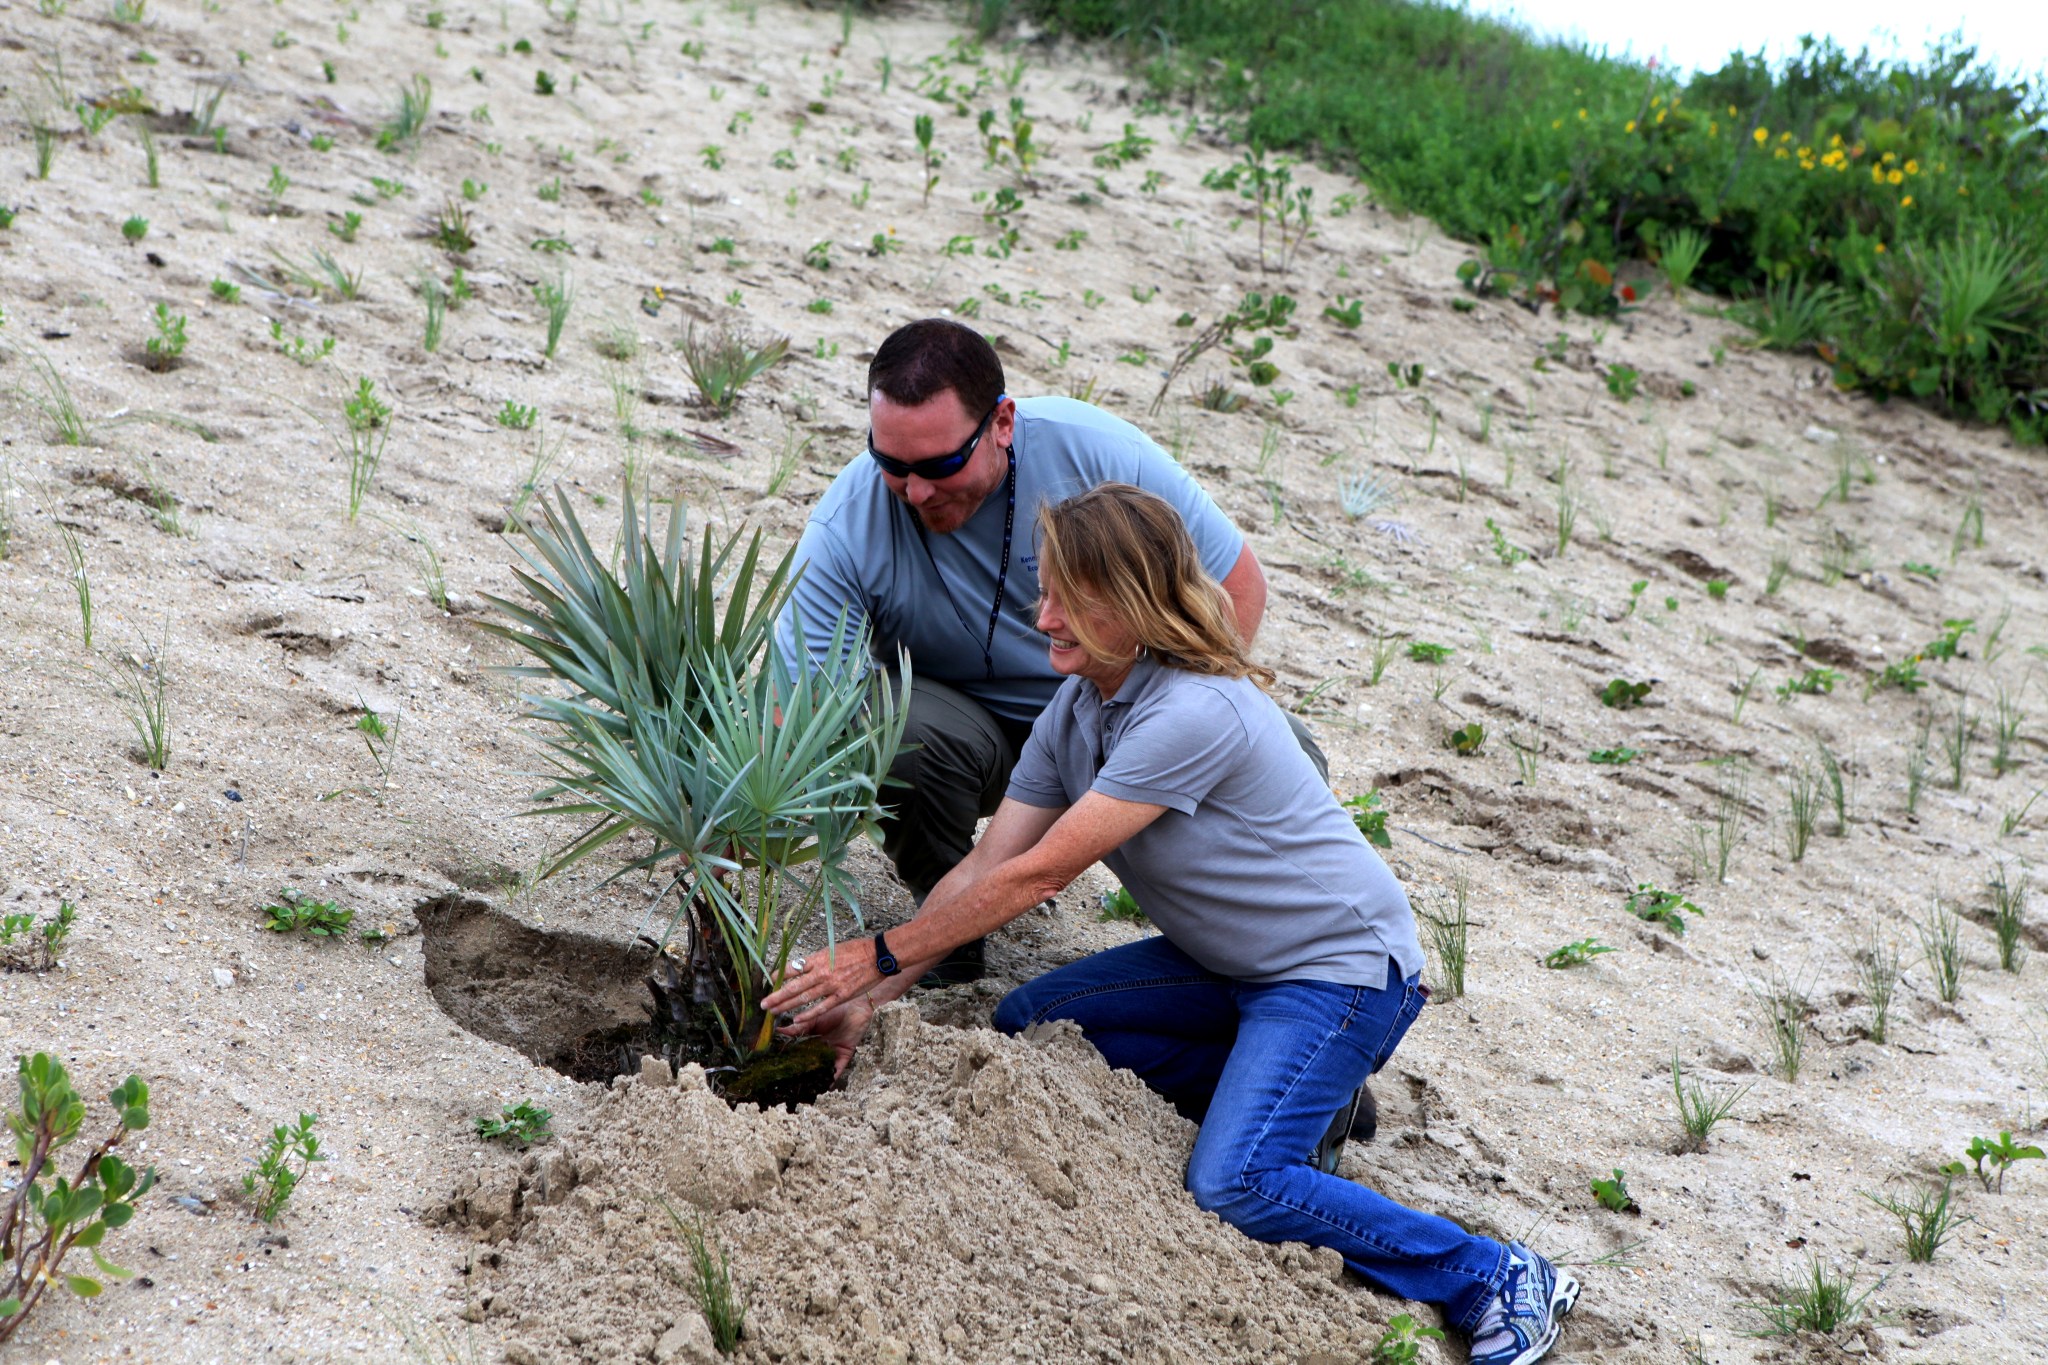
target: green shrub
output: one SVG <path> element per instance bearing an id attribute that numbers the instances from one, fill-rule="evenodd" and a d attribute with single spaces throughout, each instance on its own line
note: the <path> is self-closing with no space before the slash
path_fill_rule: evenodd
<path id="1" fill-rule="evenodd" d="M 2006 77 L 1969 47 L 1939 43 L 1919 62 L 1873 56 L 1812 39 L 1774 65 L 1744 53 L 1690 78 L 1580 46 L 1537 41 L 1522 28 L 1446 6 L 1347 0 L 1292 11 L 1281 24 L 1259 0 L 1031 0 L 1039 17 L 1077 36 L 1122 37 L 1156 90 L 1202 92 L 1236 115 L 1252 143 L 1350 160 L 1384 203 L 1428 216 L 1476 250 L 1459 275 L 1472 289 L 1606 314 L 1636 302 L 1616 268 L 1631 258 L 1654 261 L 1669 280 L 1749 301 L 1740 312 L 1764 331 L 1767 344 L 1815 347 L 1845 386 L 1921 398 L 2036 440 L 2048 433 L 2048 160 L 2040 153 L 2041 89 Z"/>
<path id="2" fill-rule="evenodd" d="M 101 1295 L 103 1283 L 88 1275 L 61 1271 L 61 1264 L 69 1251 L 84 1247 L 102 1276 L 127 1280 L 133 1273 L 109 1262 L 98 1250 L 108 1231 L 125 1226 L 134 1216 L 136 1203 L 156 1182 L 154 1167 L 138 1171 L 112 1151 L 129 1133 L 149 1126 L 148 1086 L 133 1074 L 107 1097 L 117 1112 L 117 1124 L 80 1164 L 76 1177 L 68 1181 L 58 1172 L 56 1153 L 80 1135 L 87 1110 L 57 1057 L 41 1052 L 18 1058 L 20 1106 L 6 1115 L 7 1126 L 15 1136 L 17 1173 L 0 1206 L 0 1347 L 5 1345 L 52 1284 L 61 1282 L 81 1299 Z"/>

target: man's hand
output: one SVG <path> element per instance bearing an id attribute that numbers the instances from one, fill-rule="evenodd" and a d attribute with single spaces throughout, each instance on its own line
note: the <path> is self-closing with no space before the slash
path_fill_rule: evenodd
<path id="1" fill-rule="evenodd" d="M 885 980 L 875 965 L 875 950 L 872 938 L 839 943 L 829 950 L 792 960 L 778 989 L 762 1000 L 761 1007 L 769 1013 L 808 1011 L 804 1018 L 830 1010 L 863 996 Z"/>

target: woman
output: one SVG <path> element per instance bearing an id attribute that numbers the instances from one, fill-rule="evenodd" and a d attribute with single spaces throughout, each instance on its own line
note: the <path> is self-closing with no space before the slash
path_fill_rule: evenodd
<path id="1" fill-rule="evenodd" d="M 1520 1244 L 1490 1241 L 1320 1169 L 1311 1154 L 1341 1125 L 1367 1077 L 1384 1065 L 1422 1005 L 1421 953 L 1404 893 L 1309 764 L 1275 703 L 1259 689 L 1272 675 L 1247 658 L 1222 587 L 1205 574 L 1174 508 L 1151 493 L 1112 482 L 1040 511 L 1042 599 L 1038 622 L 1065 683 L 1034 727 L 989 831 L 905 925 L 797 963 L 767 1009 L 807 1008 L 790 1030 L 830 1037 L 848 1059 L 878 1002 L 897 997 L 952 946 L 992 931 L 1058 891 L 1099 859 L 1119 875 L 1162 934 L 1090 956 L 1012 990 L 997 1007 L 995 1025 L 1013 1034 L 1047 1019 L 1074 1019 L 1111 1065 L 1129 1068 L 1201 1126 L 1186 1175 L 1194 1200 L 1258 1240 L 1334 1247 L 1366 1279 L 1400 1296 L 1441 1305 L 1450 1324 L 1471 1334 L 1474 1365 L 1525 1365 L 1547 1353 L 1579 1291 L 1575 1280 Z"/>

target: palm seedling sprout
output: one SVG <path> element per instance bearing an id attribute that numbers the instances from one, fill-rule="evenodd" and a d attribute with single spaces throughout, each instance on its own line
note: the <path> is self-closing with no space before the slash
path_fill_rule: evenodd
<path id="1" fill-rule="evenodd" d="M 490 599 L 514 624 L 490 627 L 535 657 L 514 674 L 567 687 L 526 694 L 527 716 L 542 723 L 554 780 L 535 795 L 544 812 L 587 817 L 592 823 L 552 856 L 545 876 L 572 867 L 629 835 L 638 842 L 613 875 L 669 873 L 679 896 L 661 942 L 687 929 L 688 999 L 703 1003 L 716 1027 L 705 1030 L 712 1047 L 736 1063 L 746 1063 L 772 1046 L 774 1021 L 757 1004 L 780 976 L 801 934 L 822 913 L 829 939 L 837 940 L 843 911 L 861 917 L 847 852 L 879 813 L 880 784 L 901 742 L 904 718 L 891 688 L 875 685 L 865 633 L 842 618 L 833 626 L 829 665 L 791 670 L 770 646 L 770 632 L 794 582 L 790 554 L 763 573 L 761 535 L 702 536 L 694 561 L 685 544 L 685 513 L 677 507 L 658 541 L 651 507 L 643 518 L 628 487 L 616 575 L 609 555 L 592 548 L 565 494 L 520 527 L 528 572 L 515 573 L 534 605 Z"/>

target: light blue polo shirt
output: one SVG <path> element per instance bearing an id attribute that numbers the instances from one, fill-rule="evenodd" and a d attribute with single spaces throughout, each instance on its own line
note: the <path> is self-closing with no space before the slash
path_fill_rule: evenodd
<path id="1" fill-rule="evenodd" d="M 822 662 L 842 611 L 869 627 L 871 649 L 878 661 L 893 662 L 900 647 L 909 651 L 914 674 L 957 686 L 1002 717 L 1029 722 L 1046 706 L 1063 679 L 1050 668 L 1047 641 L 1035 626 L 1040 589 L 1035 529 L 1038 509 L 1108 481 L 1126 482 L 1160 495 L 1178 509 L 1207 572 L 1220 581 L 1230 573 L 1243 549 L 1243 535 L 1190 476 L 1134 425 L 1091 405 L 1060 396 L 1020 399 L 1014 437 L 1017 483 L 1007 587 L 986 662 L 983 653 L 1001 558 L 1006 502 L 1001 484 L 957 533 L 919 537 L 909 506 L 890 493 L 875 462 L 863 455 L 842 470 L 809 518 L 796 549 L 802 575 L 776 626 L 776 647 L 785 664 L 795 662 L 795 619 L 801 612 L 807 653 Z"/>
<path id="2" fill-rule="evenodd" d="M 1164 936 L 1203 966 L 1223 976 L 1258 984 L 1304 979 L 1381 988 L 1391 957 L 1403 979 L 1421 970 L 1424 961 L 1406 894 L 1313 768 L 1277 705 L 1251 681 L 1199 675 L 1142 657 L 1108 703 L 1090 679 L 1070 677 L 1036 722 L 1010 779 L 1009 798 L 1041 808 L 1069 807 L 1091 790 L 1122 800 L 1166 806 L 1161 816 L 1104 859 Z"/>

